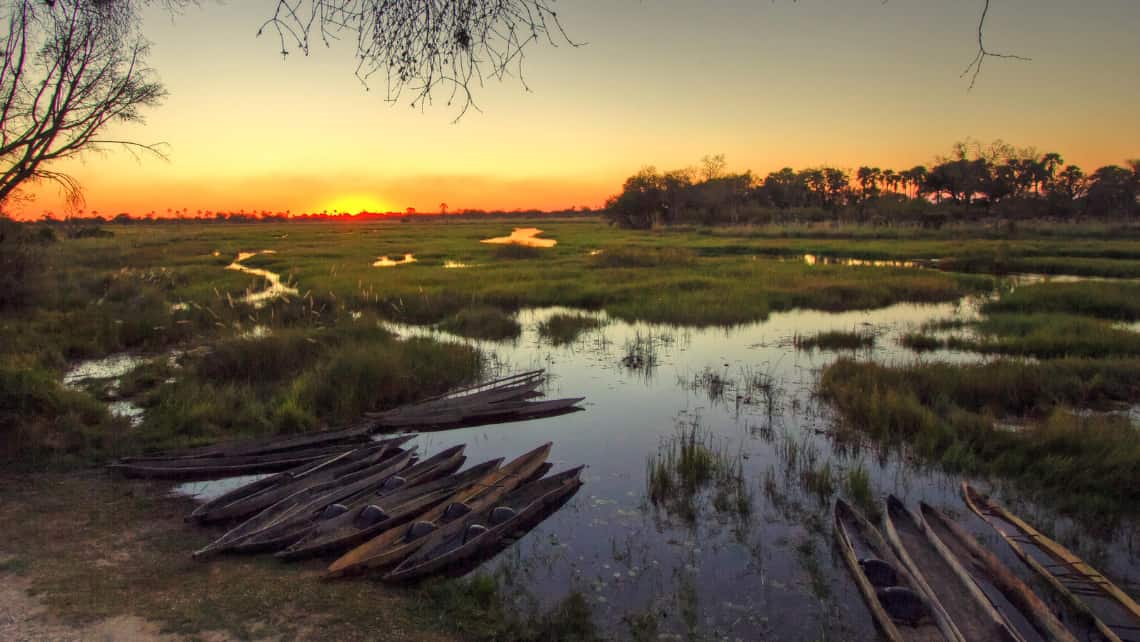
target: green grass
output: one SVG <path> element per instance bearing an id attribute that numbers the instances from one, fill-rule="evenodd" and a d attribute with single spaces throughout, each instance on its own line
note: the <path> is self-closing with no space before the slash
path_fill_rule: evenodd
<path id="1" fill-rule="evenodd" d="M 696 262 L 696 255 L 691 249 L 679 247 L 617 246 L 605 248 L 593 257 L 593 265 L 602 268 L 637 268 L 680 267 L 693 266 Z"/>
<path id="2" fill-rule="evenodd" d="M 1039 362 L 1003 361 L 967 366 L 932 364 L 892 367 L 841 359 L 823 370 L 818 392 L 835 406 L 846 426 L 889 444 L 904 444 L 916 454 L 951 471 L 1004 476 L 1046 493 L 1071 510 L 1132 511 L 1140 504 L 1140 433 L 1126 421 L 1112 415 L 1074 416 L 1067 407 L 1112 407 L 1112 403 L 1140 401 L 1140 359 L 1070 359 Z M 1020 418 L 1025 427 L 1015 431 L 995 429 L 995 419 Z"/>
<path id="3" fill-rule="evenodd" d="M 584 333 L 601 327 L 605 323 L 600 319 L 580 314 L 574 314 L 558 313 L 539 323 L 537 329 L 539 336 L 554 346 L 563 346 L 572 344 Z"/>
<path id="4" fill-rule="evenodd" d="M 1133 321 L 1140 320 L 1140 283 L 1115 283 L 1089 281 L 1076 283 L 1045 283 L 1020 287 L 983 306 L 983 312 L 988 314 L 1009 313 L 1027 314 L 1032 313 L 1047 313 L 1080 315 L 1112 320 Z"/>
<path id="5" fill-rule="evenodd" d="M 872 334 L 850 331 L 824 331 L 811 336 L 796 335 L 793 340 L 793 344 L 797 350 L 813 350 L 817 349 L 834 351 L 867 349 L 875 346 L 876 338 Z"/>
<path id="6" fill-rule="evenodd" d="M 993 354 L 1031 356 L 1036 358 L 1135 356 L 1140 355 L 1140 334 L 1132 331 L 1116 328 L 1107 322 L 1085 317 L 1057 314 L 1035 314 L 1031 315 L 997 314 L 965 326 L 973 330 L 975 336 L 938 338 L 922 334 L 906 334 L 899 340 L 903 345 L 916 350 L 943 348 Z"/>
<path id="7" fill-rule="evenodd" d="M 877 519 L 880 514 L 880 507 L 871 486 L 870 476 L 863 464 L 860 462 L 856 465 L 848 469 L 843 477 L 843 487 L 846 495 L 869 519 Z"/>
<path id="8" fill-rule="evenodd" d="M 521 333 L 521 325 L 511 316 L 492 306 L 481 305 L 464 308 L 439 324 L 440 328 L 454 334 L 467 337 L 494 340 L 505 340 L 517 338 Z"/>

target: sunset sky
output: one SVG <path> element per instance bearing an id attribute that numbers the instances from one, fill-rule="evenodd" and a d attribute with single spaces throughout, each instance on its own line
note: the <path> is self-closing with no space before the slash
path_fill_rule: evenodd
<path id="1" fill-rule="evenodd" d="M 976 52 L 975 29 L 982 0 L 709 1 L 679 0 L 565 0 L 556 4 L 569 35 L 586 46 L 532 47 L 524 67 L 530 93 L 515 79 L 489 84 L 475 95 L 479 108 L 453 124 L 456 110 L 440 101 L 423 111 L 385 102 L 382 79 L 367 93 L 353 74 L 352 50 L 342 46 L 281 58 L 275 35 L 254 36 L 276 3 L 271 0 L 206 1 L 176 17 L 153 8 L 144 29 L 154 45 L 150 61 L 171 94 L 163 105 L 147 113 L 147 123 L 116 129 L 113 136 L 168 144 L 167 162 L 114 151 L 64 165 L 85 186 L 87 211 L 165 214 L 167 209 L 245 211 L 404 210 L 436 211 L 441 201 L 456 209 L 597 207 L 642 165 L 668 169 L 694 164 L 705 154 L 724 153 L 732 170 L 768 171 L 825 164 L 848 168 L 864 164 L 901 169 L 930 161 L 967 136 L 1054 151 L 1087 169 L 1140 156 L 1140 133 L 1135 114 L 1140 101 L 1140 3 L 1135 0 L 993 0 L 985 36 L 990 49 L 1032 57 L 1031 63 L 990 59 L 972 92 L 960 74 Z M 67 211 L 51 186 L 19 207 L 24 216 Z"/>

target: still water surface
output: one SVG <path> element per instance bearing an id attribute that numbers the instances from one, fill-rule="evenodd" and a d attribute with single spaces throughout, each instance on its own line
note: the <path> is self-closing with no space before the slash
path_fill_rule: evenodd
<path id="1" fill-rule="evenodd" d="M 956 304 L 892 306 L 878 310 L 837 313 L 798 311 L 774 314 L 766 321 L 729 328 L 682 328 L 609 320 L 602 314 L 554 308 L 524 310 L 518 317 L 525 330 L 519 340 L 506 343 L 471 341 L 422 327 L 392 326 L 402 335 L 424 335 L 472 343 L 491 357 L 500 373 L 544 367 L 551 376 L 545 391 L 548 397 L 586 396 L 586 411 L 547 419 L 424 434 L 416 438 L 422 453 L 430 454 L 454 444 L 467 443 L 468 463 L 519 454 L 550 440 L 555 471 L 585 463 L 584 488 L 562 509 L 482 568 L 501 573 L 522 608 L 551 605 L 575 590 L 586 594 L 598 623 L 618 637 L 652 621 L 660 633 L 705 639 L 878 639 L 871 618 L 833 545 L 829 498 L 820 498 L 803 488 L 805 461 L 817 469 L 827 462 L 837 477 L 852 467 L 865 467 L 877 496 L 895 493 L 913 506 L 921 499 L 946 510 L 1015 568 L 1021 566 L 987 526 L 968 512 L 956 495 L 959 478 L 920 468 L 897 457 L 834 442 L 831 414 L 811 394 L 820 368 L 838 357 L 836 352 L 804 352 L 793 348 L 794 337 L 833 329 L 875 334 L 876 347 L 856 353 L 858 358 L 905 364 L 917 359 L 965 362 L 982 359 L 974 354 L 943 351 L 919 355 L 897 345 L 897 337 L 928 320 L 976 316 L 978 300 L 966 299 Z M 647 493 L 647 463 L 683 424 L 708 430 L 717 447 L 741 458 L 749 501 L 747 514 L 715 510 L 709 490 L 697 498 L 697 519 L 691 522 L 651 503 Z M 1134 524 L 1105 542 L 1083 533 L 1080 526 L 1058 519 L 1047 510 L 999 492 L 1010 508 L 1071 544 L 1077 536 L 1083 552 L 1131 590 L 1140 582 L 1140 544 Z M 538 336 L 537 324 L 559 312 L 597 316 L 607 323 L 568 346 L 554 347 Z M 185 484 L 179 491 L 207 498 L 233 486 L 233 482 Z M 745 384 L 759 379 L 774 383 L 770 395 Z M 636 351 L 650 358 L 637 361 L 624 358 Z"/>

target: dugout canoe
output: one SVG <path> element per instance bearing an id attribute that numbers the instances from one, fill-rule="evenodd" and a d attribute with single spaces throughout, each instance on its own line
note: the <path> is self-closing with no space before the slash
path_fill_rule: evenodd
<path id="1" fill-rule="evenodd" d="M 534 474 L 548 458 L 552 444 L 549 442 L 517 458 L 501 468 L 491 472 L 471 486 L 455 493 L 446 502 L 431 509 L 411 524 L 388 530 L 349 551 L 330 565 L 324 577 L 333 578 L 397 564 L 416 550 L 425 540 L 426 535 L 446 523 L 453 521 L 500 499 Z"/>
<path id="2" fill-rule="evenodd" d="M 202 480 L 282 471 L 309 463 L 314 463 L 353 450 L 352 446 L 339 445 L 279 453 L 196 459 L 179 459 L 160 461 L 117 462 L 109 464 L 108 468 L 127 477 L 174 480 Z"/>
<path id="3" fill-rule="evenodd" d="M 253 440 L 231 441 L 196 448 L 167 451 L 146 455 L 121 458 L 119 462 L 132 463 L 167 461 L 182 459 L 203 459 L 278 453 L 293 450 L 302 450 L 327 446 L 344 445 L 350 448 L 369 443 L 369 438 L 364 425 L 343 430 L 318 432 L 304 435 Z"/>
<path id="4" fill-rule="evenodd" d="M 1131 597 L 1101 573 L 1063 546 L 1040 532 L 990 498 L 980 493 L 967 482 L 962 482 L 961 489 L 966 504 L 998 533 L 1021 559 L 1046 581 L 1079 612 L 1087 616 L 1102 635 L 1111 642 L 1116 642 L 1140 639 L 1140 605 Z"/>
<path id="5" fill-rule="evenodd" d="M 976 584 L 995 599 L 1004 599 L 1045 639 L 1054 642 L 1076 642 L 1076 638 L 1060 621 L 1030 587 L 1026 584 L 991 551 L 976 540 L 971 534 L 941 511 L 920 501 L 920 513 L 929 533 L 940 545 L 939 550 L 959 563 L 969 574 Z"/>
<path id="6" fill-rule="evenodd" d="M 581 487 L 580 472 L 584 468 L 580 466 L 527 484 L 475 514 L 441 527 L 429 537 L 419 549 L 383 578 L 387 582 L 406 582 L 416 580 L 439 572 L 477 556 L 480 552 L 493 548 L 509 535 L 533 525 L 550 506 L 563 502 Z"/>
<path id="7" fill-rule="evenodd" d="M 412 437 L 402 437 L 372 444 L 314 463 L 307 463 L 289 470 L 257 480 L 230 491 L 195 508 L 186 519 L 203 523 L 226 521 L 249 517 L 290 495 L 310 487 L 330 487 L 338 483 L 345 476 L 378 462 L 384 458 L 399 454 L 399 447 Z"/>
<path id="8" fill-rule="evenodd" d="M 895 552 L 925 592 L 936 597 L 951 621 L 964 640 L 983 642 L 1025 642 L 993 605 L 964 569 L 951 557 L 944 556 L 938 549 L 937 540 L 932 538 L 921 518 L 910 511 L 903 502 L 893 495 L 889 495 L 886 501 L 884 525 L 887 538 Z"/>
<path id="9" fill-rule="evenodd" d="M 842 499 L 837 499 L 834 512 L 835 531 L 840 550 L 878 626 L 886 638 L 892 642 L 929 642 L 933 640 L 946 640 L 950 642 L 963 642 L 961 635 L 952 625 L 935 597 L 926 593 L 891 549 L 877 529 Z"/>
<path id="10" fill-rule="evenodd" d="M 410 488 L 403 489 L 379 500 L 366 502 L 351 509 L 343 514 L 317 522 L 305 536 L 275 555 L 281 559 L 291 560 L 347 550 L 401 523 L 392 518 L 394 514 L 403 515 L 413 507 L 417 506 L 421 509 L 408 517 L 415 517 L 494 471 L 503 462 L 500 458 L 482 463 L 465 471 Z"/>
<path id="11" fill-rule="evenodd" d="M 447 408 L 437 411 L 404 415 L 394 415 L 377 420 L 379 430 L 430 430 L 472 425 L 518 421 L 549 416 L 582 410 L 577 404 L 585 399 L 584 396 L 540 401 L 511 401 L 467 407 Z"/>
<path id="12" fill-rule="evenodd" d="M 245 541 L 260 532 L 293 517 L 325 499 L 343 491 L 343 486 L 330 488 L 322 485 L 303 489 L 277 502 L 231 529 L 217 539 L 193 554 L 194 559 L 202 559 L 225 551 L 236 550 Z M 354 484 L 363 480 L 370 482 L 377 478 L 386 479 L 398 472 L 409 464 L 414 452 L 414 447 L 395 456 L 383 459 L 372 466 L 345 476 L 340 480 L 345 484 Z M 334 498 L 323 505 L 335 502 Z"/>

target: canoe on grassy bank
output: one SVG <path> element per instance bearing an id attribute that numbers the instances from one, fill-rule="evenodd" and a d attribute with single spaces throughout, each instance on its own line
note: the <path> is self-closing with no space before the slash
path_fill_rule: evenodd
<path id="1" fill-rule="evenodd" d="M 437 529 L 418 550 L 382 579 L 391 582 L 407 582 L 445 571 L 448 567 L 459 564 L 478 555 L 482 551 L 490 549 L 510 535 L 533 526 L 551 506 L 565 501 L 581 487 L 580 472 L 584 468 L 580 466 L 543 479 L 525 484 L 499 501 L 489 505 L 477 513 Z"/>
<path id="2" fill-rule="evenodd" d="M 995 604 L 1005 599 L 1010 609 L 1002 608 L 1011 620 L 1016 615 L 1022 618 L 1046 640 L 1054 642 L 1076 642 L 1076 638 L 1069 631 L 1057 618 L 1045 603 L 993 553 L 982 545 L 968 532 L 940 511 L 923 502 L 920 506 L 920 513 L 930 535 L 941 545 L 940 550 L 953 557 Z"/>
<path id="3" fill-rule="evenodd" d="M 921 586 L 895 555 L 876 528 L 840 498 L 836 503 L 834 513 L 835 531 L 841 552 L 881 631 L 891 642 L 930 642 L 936 640 L 963 642 L 962 636 L 949 620 L 936 598 L 925 593 Z"/>
<path id="4" fill-rule="evenodd" d="M 339 515 L 319 520 L 305 536 L 275 555 L 281 559 L 292 560 L 318 555 L 344 551 L 365 541 L 388 529 L 400 524 L 399 518 L 417 516 L 461 490 L 468 487 L 499 467 L 503 458 L 497 458 L 480 464 L 460 473 L 437 479 L 428 483 L 402 489 L 396 493 L 380 499 L 371 498 Z"/>
<path id="5" fill-rule="evenodd" d="M 370 442 L 367 425 L 358 425 L 354 427 L 335 431 L 326 431 L 305 435 L 286 437 L 277 437 L 255 440 L 246 440 L 238 442 L 226 442 L 198 448 L 168 451 L 148 455 L 120 458 L 119 463 L 144 463 L 167 462 L 175 460 L 209 459 L 244 456 L 263 455 L 331 446 L 345 446 L 349 448 Z"/>
<path id="6" fill-rule="evenodd" d="M 926 593 L 935 596 L 965 640 L 984 642 L 1024 642 L 1024 640 L 995 608 L 953 556 L 944 555 L 921 519 L 910 511 L 903 502 L 893 495 L 887 497 L 884 524 L 887 538 L 896 553 Z"/>
<path id="7" fill-rule="evenodd" d="M 385 449 L 396 448 L 409 441 L 411 437 L 401 437 L 372 443 L 326 459 L 306 463 L 296 467 L 241 486 L 199 506 L 187 517 L 187 521 L 197 521 L 205 523 L 226 521 L 248 517 L 268 507 L 286 497 L 307 488 L 320 487 L 330 487 L 340 482 L 341 478 L 379 461 L 381 457 L 393 455 Z"/>
<path id="8" fill-rule="evenodd" d="M 204 480 L 254 474 L 279 472 L 311 463 L 316 463 L 353 450 L 353 445 L 338 445 L 260 455 L 247 455 L 199 459 L 179 459 L 159 461 L 118 462 L 107 465 L 110 470 L 132 478 L 176 480 Z"/>
<path id="9" fill-rule="evenodd" d="M 1032 526 L 968 484 L 964 481 L 961 486 L 964 499 L 971 509 L 994 528 L 1019 557 L 1071 604 L 1075 609 L 1091 618 L 1098 631 L 1112 642 L 1140 639 L 1140 605 L 1132 598 L 1102 574 L 1066 548 L 1038 531 Z"/>
<path id="10" fill-rule="evenodd" d="M 549 442 L 516 458 L 501 468 L 491 472 L 471 486 L 455 493 L 445 502 L 426 512 L 410 525 L 388 530 L 351 550 L 330 565 L 325 577 L 332 578 L 395 565 L 416 551 L 429 534 L 445 524 L 467 515 L 497 501 L 532 476 L 548 458 L 552 444 Z"/>

